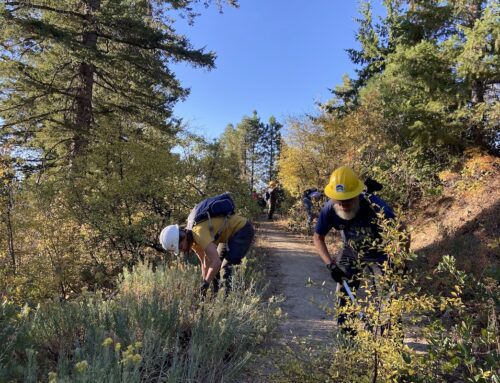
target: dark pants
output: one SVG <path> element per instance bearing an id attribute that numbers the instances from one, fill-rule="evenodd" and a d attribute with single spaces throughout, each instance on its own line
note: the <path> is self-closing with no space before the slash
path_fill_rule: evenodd
<path id="1" fill-rule="evenodd" d="M 230 238 L 227 243 L 220 243 L 217 249 L 222 262 L 221 271 L 216 276 L 213 283 L 214 292 L 217 292 L 221 284 L 226 288 L 226 292 L 229 292 L 232 288 L 232 271 L 233 265 L 237 265 L 241 263 L 242 260 L 248 251 L 254 239 L 254 228 L 249 220 L 245 225 Z"/>
<path id="2" fill-rule="evenodd" d="M 357 262 L 357 257 L 355 252 L 351 249 L 347 247 L 344 247 L 337 257 L 337 263 L 339 266 L 349 277 L 347 284 L 357 299 L 361 299 L 366 297 L 366 291 L 360 288 L 361 281 L 357 277 L 362 274 L 364 278 L 369 278 L 370 285 L 375 289 L 374 294 L 381 293 L 377 279 L 383 272 L 383 262 Z M 344 307 L 350 299 L 343 284 L 338 283 L 336 291 L 337 303 L 338 307 Z M 342 326 L 348 319 L 346 314 L 341 314 L 337 316 L 337 322 L 339 326 Z M 353 329 L 347 329 L 343 326 L 343 330 L 349 333 L 353 333 Z"/>
<path id="3" fill-rule="evenodd" d="M 314 218 L 313 210 L 313 206 L 312 201 L 306 198 L 303 199 L 303 204 L 306 212 L 307 218 L 307 224 L 309 227 L 312 223 Z"/>
<path id="4" fill-rule="evenodd" d="M 272 220 L 274 212 L 275 212 L 276 206 L 276 202 L 269 202 L 268 205 L 268 220 Z"/>

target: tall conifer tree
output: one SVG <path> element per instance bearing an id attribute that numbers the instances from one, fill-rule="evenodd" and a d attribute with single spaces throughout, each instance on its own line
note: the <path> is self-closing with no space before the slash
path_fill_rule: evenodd
<path id="1" fill-rule="evenodd" d="M 499 56 L 500 48 L 498 28 L 500 13 L 498 2 L 487 0 L 460 0 L 448 1 L 426 0 L 384 0 L 386 14 L 375 21 L 369 2 L 362 3 L 357 39 L 361 49 L 347 49 L 352 62 L 359 66 L 356 79 L 344 78 L 344 84 L 333 89 L 334 99 L 323 106 L 326 111 L 337 116 L 344 116 L 360 105 L 363 89 L 381 90 L 388 121 L 394 116 L 393 127 L 399 130 L 396 135 L 404 137 L 404 144 L 415 143 L 419 146 L 436 143 L 455 146 L 462 141 L 488 149 L 498 148 L 498 85 L 500 81 Z"/>
<path id="2" fill-rule="evenodd" d="M 271 116 L 268 123 L 263 125 L 262 132 L 259 143 L 259 150 L 261 154 L 262 168 L 262 176 L 265 181 L 269 181 L 275 178 L 277 173 L 277 164 L 281 146 L 281 129 L 283 126 L 278 122 L 274 116 Z"/>
<path id="3" fill-rule="evenodd" d="M 187 94 L 169 68 L 171 62 L 184 61 L 196 66 L 212 68 L 215 54 L 192 47 L 186 37 L 177 35 L 168 15 L 176 10 L 192 16 L 189 5 L 195 1 L 107 0 L 43 0 L 37 1 L 19 0 L 4 0 L 0 5 L 0 39 L 2 43 L 0 70 L 2 76 L 0 84 L 0 111 L 2 119 L 1 142 L 9 140 L 22 147 L 35 149 L 46 162 L 62 160 L 61 164 L 70 163 L 87 149 L 88 145 L 95 140 L 104 120 L 125 121 L 135 129 L 153 128 L 167 134 L 175 133 L 177 126 L 171 115 L 173 104 Z"/>

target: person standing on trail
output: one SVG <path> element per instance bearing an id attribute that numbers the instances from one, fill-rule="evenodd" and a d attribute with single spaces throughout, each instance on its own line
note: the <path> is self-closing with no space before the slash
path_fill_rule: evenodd
<path id="1" fill-rule="evenodd" d="M 201 263 L 202 284 L 199 292 L 204 296 L 212 283 L 212 291 L 216 294 L 220 287 L 224 287 L 226 294 L 232 289 L 232 278 L 233 266 L 240 264 L 248 251 L 254 238 L 254 229 L 252 223 L 246 218 L 234 213 L 234 203 L 228 192 L 202 201 L 191 210 L 186 227 L 180 227 L 176 224 L 167 226 L 161 231 L 159 239 L 162 246 L 165 250 L 173 251 L 176 256 L 180 252 L 187 253 L 193 249 Z"/>
<path id="2" fill-rule="evenodd" d="M 314 211 L 313 210 L 314 206 L 313 201 L 319 200 L 320 197 L 321 199 L 322 194 L 316 189 L 318 188 L 311 188 L 306 190 L 303 194 L 303 198 L 302 200 L 307 217 L 307 223 L 308 229 L 312 224 L 313 220 L 315 217 Z"/>
<path id="3" fill-rule="evenodd" d="M 273 215 L 276 209 L 278 193 L 277 188 L 277 182 L 273 180 L 271 181 L 270 181 L 268 186 L 269 186 L 265 194 L 265 198 L 268 208 L 268 220 L 272 220 L 273 219 Z"/>
<path id="4" fill-rule="evenodd" d="M 333 279 L 337 282 L 337 298 L 339 306 L 346 306 L 346 291 L 342 284 L 345 279 L 349 287 L 357 289 L 360 283 L 359 279 L 353 277 L 362 272 L 370 272 L 374 275 L 380 274 L 382 270 L 382 264 L 388 260 L 387 254 L 373 246 L 373 242 L 380 238 L 381 229 L 377 221 L 377 213 L 382 212 L 385 219 L 394 219 L 395 215 L 390 207 L 378 196 L 364 193 L 365 185 L 349 167 L 338 167 L 331 175 L 329 182 L 324 189 L 325 193 L 330 199 L 323 207 L 318 218 L 313 239 L 315 247 L 319 255 L 329 270 Z M 340 231 L 343 242 L 342 248 L 336 258 L 330 255 L 325 242 L 326 235 L 333 228 Z M 344 315 L 339 315 L 337 319 L 338 324 L 342 325 L 347 319 Z"/>
<path id="5" fill-rule="evenodd" d="M 260 196 L 254 188 L 252 191 L 252 200 L 254 200 L 261 209 L 264 209 L 266 205 L 266 203 L 264 199 L 263 199 L 261 195 Z"/>

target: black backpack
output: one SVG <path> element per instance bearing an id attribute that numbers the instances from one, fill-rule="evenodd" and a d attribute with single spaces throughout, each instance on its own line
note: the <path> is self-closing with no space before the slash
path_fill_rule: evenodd
<path id="1" fill-rule="evenodd" d="M 382 190 L 383 187 L 384 186 L 374 179 L 370 177 L 368 177 L 365 181 L 364 183 L 367 189 L 367 193 L 371 194 L 378 191 Z"/>
<path id="2" fill-rule="evenodd" d="M 191 230 L 197 224 L 204 221 L 209 220 L 214 217 L 226 217 L 226 221 L 214 238 L 215 241 L 222 231 L 227 221 L 227 218 L 235 213 L 235 204 L 229 192 L 225 193 L 208 198 L 198 203 L 191 211 L 188 217 L 187 222 L 186 229 Z M 213 236 L 213 229 L 210 221 L 209 225 L 212 236 Z"/>

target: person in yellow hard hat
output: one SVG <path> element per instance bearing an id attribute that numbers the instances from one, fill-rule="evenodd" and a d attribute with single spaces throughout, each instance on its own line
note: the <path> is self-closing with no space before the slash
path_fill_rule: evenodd
<path id="1" fill-rule="evenodd" d="M 359 280 L 352 277 L 362 271 L 360 265 L 368 265 L 379 268 L 373 271 L 374 275 L 381 270 L 380 265 L 388 259 L 387 254 L 372 246 L 374 240 L 380 238 L 381 229 L 377 221 L 377 213 L 382 212 L 386 219 L 394 219 L 395 215 L 387 203 L 378 196 L 364 193 L 365 185 L 349 167 L 342 166 L 334 170 L 323 192 L 330 199 L 323 207 L 318 218 L 313 239 L 315 247 L 319 255 L 329 270 L 333 279 L 337 282 L 337 295 L 338 303 L 341 307 L 346 304 L 345 298 L 346 292 L 342 284 L 345 278 L 350 288 L 359 288 Z M 325 242 L 325 237 L 332 228 L 341 232 L 343 243 L 342 249 L 336 257 L 332 256 L 329 252 Z M 347 320 L 345 316 L 340 315 L 337 319 L 340 326 Z"/>
<path id="2" fill-rule="evenodd" d="M 268 210 L 268 220 L 272 220 L 273 218 L 274 213 L 276 209 L 278 193 L 277 188 L 278 184 L 275 180 L 271 180 L 268 185 L 268 188 L 265 194 L 265 199 L 267 204 Z"/>

